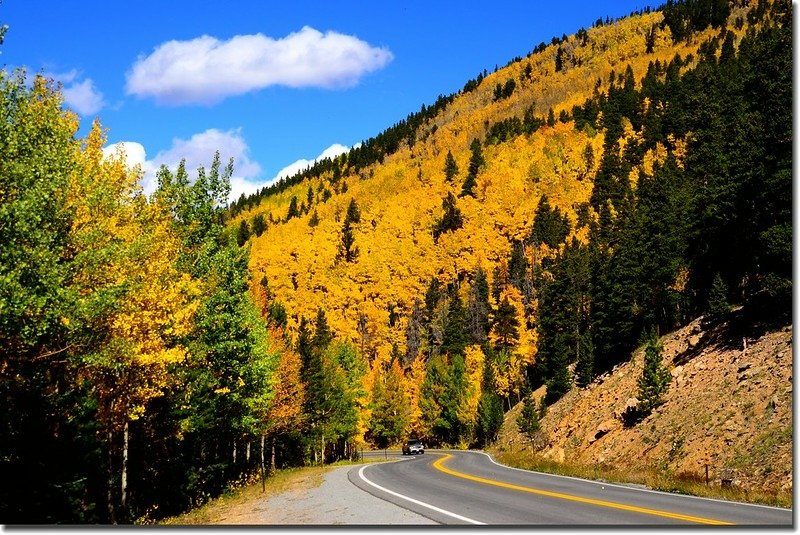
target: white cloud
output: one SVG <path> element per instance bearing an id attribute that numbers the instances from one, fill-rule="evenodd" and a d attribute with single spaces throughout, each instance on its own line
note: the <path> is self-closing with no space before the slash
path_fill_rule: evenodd
<path id="1" fill-rule="evenodd" d="M 381 68 L 393 59 L 392 53 L 387 48 L 377 48 L 355 37 L 334 32 L 322 33 L 306 25 L 299 31 L 278 40 L 261 34 L 236 36 L 225 41 L 206 35 L 187 41 L 169 41 L 160 45 L 148 56 L 140 56 L 127 74 L 126 93 L 143 97 L 152 97 L 159 103 L 174 105 L 191 104 L 212 104 L 234 95 L 239 95 L 271 86 L 341 88 L 356 85 L 364 74 Z"/>
<path id="2" fill-rule="evenodd" d="M 281 178 L 289 178 L 311 166 L 316 162 L 328 158 L 332 158 L 350 150 L 349 148 L 340 144 L 333 144 L 322 152 L 318 157 L 312 160 L 300 159 L 282 168 L 270 182 L 276 181 Z"/>
<path id="3" fill-rule="evenodd" d="M 248 184 L 261 173 L 261 166 L 250 158 L 250 150 L 239 129 L 224 131 L 209 129 L 204 132 L 192 135 L 189 139 L 174 138 L 170 148 L 159 152 L 151 159 L 147 159 L 145 148 L 139 143 L 127 141 L 113 144 L 103 149 L 105 154 L 115 154 L 120 148 L 124 150 L 128 166 L 141 165 L 143 173 L 142 186 L 145 194 L 151 194 L 157 187 L 156 174 L 161 165 L 165 165 L 174 172 L 181 160 L 185 160 L 185 165 L 191 179 L 194 177 L 198 167 L 210 168 L 215 152 L 219 151 L 223 168 L 232 157 L 234 161 L 234 175 L 231 180 L 232 190 L 229 200 L 234 199 L 233 184 Z"/>
<path id="4" fill-rule="evenodd" d="M 105 147 L 103 151 L 106 156 L 118 155 L 121 150 L 129 167 L 140 166 L 143 173 L 141 184 L 145 194 L 150 195 L 157 187 L 156 174 L 161 165 L 165 165 L 174 172 L 181 160 L 185 159 L 190 178 L 194 178 L 196 170 L 201 165 L 209 169 L 215 152 L 219 150 L 222 166 L 226 165 L 230 158 L 234 158 L 234 174 L 231 178 L 231 190 L 228 201 L 235 201 L 243 194 L 247 196 L 253 194 L 283 177 L 290 177 L 316 162 L 325 158 L 332 158 L 349 150 L 346 146 L 334 143 L 313 160 L 301 159 L 287 166 L 277 173 L 275 177 L 265 180 L 258 179 L 262 171 L 260 164 L 250 158 L 250 150 L 239 129 L 224 132 L 216 129 L 210 129 L 186 139 L 174 138 L 170 148 L 160 152 L 152 159 L 147 159 L 146 150 L 141 143 L 127 141 L 119 142 Z"/>
<path id="5" fill-rule="evenodd" d="M 63 88 L 62 93 L 67 104 L 73 109 L 83 116 L 92 115 L 100 111 L 105 105 L 103 94 L 96 89 L 91 79 L 86 79 L 83 81 Z"/>
<path id="6" fill-rule="evenodd" d="M 73 70 L 62 73 L 45 73 L 45 76 L 50 77 L 58 81 L 62 84 L 62 94 L 67 105 L 79 114 L 85 116 L 96 114 L 106 106 L 103 94 L 96 88 L 92 79 L 88 78 L 78 81 L 79 75 L 78 71 Z"/>
<path id="7" fill-rule="evenodd" d="M 333 144 L 322 152 L 319 156 L 312 160 L 300 159 L 288 165 L 279 171 L 273 178 L 262 181 L 254 181 L 243 179 L 231 180 L 231 194 L 229 200 L 234 201 L 238 199 L 243 193 L 246 196 L 255 193 L 261 189 L 272 184 L 282 178 L 289 178 L 320 160 L 327 158 L 332 158 L 350 150 L 348 147 L 340 144 Z"/>

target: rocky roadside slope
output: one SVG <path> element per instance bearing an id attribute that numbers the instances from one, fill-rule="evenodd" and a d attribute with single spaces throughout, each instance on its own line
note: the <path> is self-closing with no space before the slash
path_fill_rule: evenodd
<path id="1" fill-rule="evenodd" d="M 792 496 L 792 399 L 792 325 L 760 332 L 736 327 L 735 320 L 706 331 L 700 319 L 662 338 L 664 364 L 671 372 L 672 380 L 662 405 L 646 418 L 632 426 L 626 426 L 623 416 L 627 406 L 636 404 L 637 382 L 643 367 L 643 350 L 638 350 L 631 361 L 620 365 L 584 389 L 575 389 L 549 408 L 544 420 L 539 454 L 554 461 L 587 466 L 602 465 L 635 469 L 656 469 L 676 477 L 704 481 L 706 464 L 713 484 L 729 483 L 744 490 Z M 515 422 L 520 406 L 507 415 L 496 447 L 498 452 L 521 449 L 523 441 Z"/>

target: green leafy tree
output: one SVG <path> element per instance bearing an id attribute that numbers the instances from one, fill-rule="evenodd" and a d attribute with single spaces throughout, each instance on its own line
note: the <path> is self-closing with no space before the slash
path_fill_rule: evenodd
<path id="1" fill-rule="evenodd" d="M 301 317 L 298 328 L 298 334 L 295 346 L 297 351 L 301 358 L 301 377 L 305 382 L 309 381 L 310 374 L 312 373 L 311 366 L 312 354 L 313 350 L 312 333 L 310 329 L 309 322 L 305 317 Z"/>
<path id="2" fill-rule="evenodd" d="M 406 326 L 406 351 L 404 360 L 404 364 L 410 364 L 416 359 L 419 353 L 425 336 L 423 323 L 424 319 L 422 308 L 422 302 L 416 297 Z"/>
<path id="3" fill-rule="evenodd" d="M 728 287 L 718 272 L 714 277 L 709 295 L 708 308 L 707 314 L 712 321 L 722 318 L 730 311 L 730 305 L 728 299 Z"/>
<path id="4" fill-rule="evenodd" d="M 466 387 L 465 368 L 463 356 L 456 355 L 448 360 L 447 355 L 433 355 L 427 363 L 427 372 L 421 388 L 420 408 L 422 413 L 423 429 L 429 429 L 431 434 L 428 438 L 430 443 L 456 445 L 463 439 L 467 437 L 467 426 L 459 418 L 459 408 L 462 403 Z"/>
<path id="5" fill-rule="evenodd" d="M 503 401 L 494 390 L 492 385 L 494 381 L 490 359 L 485 359 L 483 369 L 483 388 L 481 391 L 481 398 L 478 402 L 478 420 L 475 427 L 475 436 L 478 446 L 485 446 L 497 440 L 497 435 L 503 425 Z"/>
<path id="6" fill-rule="evenodd" d="M 73 381 L 70 370 L 62 362 L 75 341 L 71 334 L 77 332 L 74 288 L 70 281 L 70 229 L 74 221 L 68 205 L 69 180 L 80 143 L 74 136 L 77 123 L 62 107 L 62 100 L 54 85 L 38 76 L 28 85 L 23 72 L 0 72 L 0 192 L 0 353 L 0 473 L 0 516 L 6 524 L 108 522 L 98 504 L 92 502 L 92 510 L 76 508 L 91 485 L 102 482 L 101 445 L 97 440 L 94 404 L 83 388 L 64 388 Z M 7 28 L 0 23 L 0 43 Z"/>
<path id="7" fill-rule="evenodd" d="M 544 243 L 551 247 L 556 247 L 563 243 L 569 234 L 571 227 L 569 218 L 566 214 L 562 214 L 558 207 L 552 208 L 546 195 L 542 195 L 536 210 L 533 225 L 532 225 L 530 238 L 535 244 Z"/>
<path id="8" fill-rule="evenodd" d="M 449 290 L 448 304 L 447 319 L 443 334 L 441 351 L 453 355 L 459 354 L 463 356 L 466 347 L 469 341 L 469 335 L 467 329 L 467 323 L 466 312 L 456 290 L 455 285 Z"/>
<path id="9" fill-rule="evenodd" d="M 495 441 L 502 426 L 504 415 L 502 401 L 498 395 L 492 391 L 485 389 L 482 393 L 478 406 L 478 416 L 476 430 L 476 437 L 479 446 L 485 446 Z"/>
<path id="10" fill-rule="evenodd" d="M 509 282 L 522 292 L 524 289 L 526 279 L 528 272 L 528 264 L 523 243 L 515 240 L 512 246 L 508 264 L 508 270 Z"/>
<path id="11" fill-rule="evenodd" d="M 399 363 L 395 361 L 381 374 L 374 384 L 371 397 L 371 416 L 369 424 L 369 433 L 379 448 L 385 448 L 397 442 L 403 435 L 410 422 L 410 414 L 409 405 L 404 396 L 402 371 L 399 367 Z"/>

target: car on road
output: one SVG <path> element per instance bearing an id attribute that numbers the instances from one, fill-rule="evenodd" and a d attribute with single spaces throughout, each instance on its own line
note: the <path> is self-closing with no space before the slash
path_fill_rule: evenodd
<path id="1" fill-rule="evenodd" d="M 402 450 L 402 455 L 409 455 L 424 454 L 424 445 L 420 440 L 416 439 L 411 439 L 404 443 Z"/>

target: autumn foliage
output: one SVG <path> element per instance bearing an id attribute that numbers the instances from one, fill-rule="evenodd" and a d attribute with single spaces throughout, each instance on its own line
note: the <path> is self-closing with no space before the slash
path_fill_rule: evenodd
<path id="1" fill-rule="evenodd" d="M 673 329 L 708 311 L 716 322 L 736 303 L 752 310 L 759 321 L 771 321 L 791 311 L 791 10 L 784 1 L 731 3 L 686 0 L 565 35 L 491 73 L 483 72 L 463 87 L 334 160 L 322 162 L 253 196 L 228 203 L 232 167 L 215 158 L 210 169 L 160 169 L 158 191 L 147 199 L 136 186 L 141 169 L 127 169 L 122 154 L 103 157 L 104 131 L 97 123 L 85 139 L 76 139 L 77 117 L 64 110 L 58 90 L 40 77 L 29 87 L 22 78 L 0 74 L 0 103 L 7 119 L 0 124 L 0 392 L 4 407 L 0 461 L 17 486 L 0 485 L 0 521 L 110 522 L 159 517 L 201 503 L 233 481 L 284 466 L 356 458 L 363 447 L 390 447 L 413 435 L 432 445 L 467 447 L 494 441 L 506 411 L 544 385 L 548 404 L 629 358 L 643 333 Z"/>

